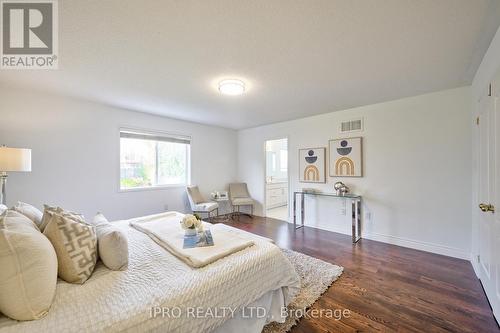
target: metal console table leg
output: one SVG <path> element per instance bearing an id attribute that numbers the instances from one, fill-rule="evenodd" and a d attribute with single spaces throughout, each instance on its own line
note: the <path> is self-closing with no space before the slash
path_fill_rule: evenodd
<path id="1" fill-rule="evenodd" d="M 353 243 L 357 243 L 361 238 L 361 201 L 358 199 L 354 199 L 351 201 L 352 215 L 352 241 Z"/>
<path id="2" fill-rule="evenodd" d="M 293 218 L 294 228 L 297 229 L 304 227 L 305 210 L 304 207 L 304 193 L 294 192 L 293 205 Z M 297 195 L 300 195 L 301 197 L 301 225 L 297 226 L 297 202 L 296 204 Z"/>

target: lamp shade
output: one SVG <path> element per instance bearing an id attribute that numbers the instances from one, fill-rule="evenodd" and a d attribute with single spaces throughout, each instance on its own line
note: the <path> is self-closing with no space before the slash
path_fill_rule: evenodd
<path id="1" fill-rule="evenodd" d="M 0 147 L 0 172 L 13 172 L 17 171 L 26 172 L 31 172 L 31 149 L 12 148 L 6 147 Z"/>

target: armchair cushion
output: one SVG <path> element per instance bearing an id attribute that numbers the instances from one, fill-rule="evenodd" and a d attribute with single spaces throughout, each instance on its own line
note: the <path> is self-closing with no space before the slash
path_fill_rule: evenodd
<path id="1" fill-rule="evenodd" d="M 191 186 L 187 187 L 188 194 L 194 204 L 199 204 L 205 202 L 205 200 L 201 194 L 199 190 L 198 186 Z"/>
<path id="2" fill-rule="evenodd" d="M 214 202 L 204 202 L 206 203 L 201 203 L 196 205 L 191 209 L 195 212 L 210 212 L 218 208 L 218 203 Z"/>
<path id="3" fill-rule="evenodd" d="M 233 183 L 229 185 L 229 190 L 231 199 L 238 198 L 250 198 L 250 195 L 247 188 L 247 184 L 245 183 Z"/>
<path id="4" fill-rule="evenodd" d="M 235 198 L 231 200 L 233 206 L 242 206 L 253 205 L 254 203 L 253 199 L 251 198 Z"/>

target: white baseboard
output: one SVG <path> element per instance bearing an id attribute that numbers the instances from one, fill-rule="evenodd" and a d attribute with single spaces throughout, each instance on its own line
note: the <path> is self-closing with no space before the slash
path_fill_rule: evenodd
<path id="1" fill-rule="evenodd" d="M 471 261 L 471 262 L 475 270 L 477 269 L 471 259 L 472 257 L 471 253 L 465 252 L 463 250 L 456 248 L 438 244 L 420 241 L 410 239 L 391 235 L 386 235 L 378 233 L 363 233 L 361 238 L 364 238 L 394 245 L 410 248 L 427 252 L 438 254 Z M 327 228 L 318 228 L 324 230 L 339 233 L 351 236 L 351 233 L 346 233 L 344 229 L 333 227 Z M 316 227 L 309 225 L 305 225 L 309 227 Z"/>
<path id="2" fill-rule="evenodd" d="M 473 255 L 471 257 L 470 263 L 471 262 L 473 269 L 477 277 L 479 278 L 479 267 L 475 257 L 477 256 Z"/>
<path id="3" fill-rule="evenodd" d="M 471 261 L 471 254 L 460 249 L 443 245 L 432 243 L 414 240 L 396 236 L 375 233 L 363 235 L 363 238 L 369 239 L 382 242 L 400 246 L 419 250 L 433 253 L 452 257 Z"/>

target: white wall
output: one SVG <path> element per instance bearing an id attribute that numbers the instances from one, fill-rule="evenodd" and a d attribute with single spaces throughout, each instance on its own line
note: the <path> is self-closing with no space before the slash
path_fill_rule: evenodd
<path id="1" fill-rule="evenodd" d="M 238 179 L 248 183 L 251 194 L 259 203 L 257 213 L 262 214 L 264 199 L 264 140 L 288 136 L 289 157 L 290 191 L 306 187 L 314 187 L 326 192 L 332 192 L 333 183 L 340 179 L 328 177 L 327 185 L 298 183 L 298 148 L 327 147 L 329 139 L 344 137 L 338 132 L 339 121 L 363 116 L 365 131 L 351 136 L 363 136 L 364 178 L 341 178 L 356 194 L 364 195 L 364 218 L 363 233 L 364 237 L 462 258 L 469 258 L 471 242 L 471 138 L 470 113 L 471 107 L 470 86 L 445 91 L 291 121 L 239 131 L 238 136 Z M 350 217 L 342 214 L 344 209 L 342 200 L 335 202 L 330 199 L 307 200 L 307 225 L 314 225 L 324 229 L 350 234 Z"/>
<path id="2" fill-rule="evenodd" d="M 481 63 L 474 77 L 472 84 L 472 93 L 473 97 L 477 99 L 483 95 L 486 88 L 494 77 L 497 72 L 500 68 L 500 29 L 499 27 L 486 53 L 483 58 Z"/>
<path id="3" fill-rule="evenodd" d="M 487 95 L 489 84 L 500 70 L 500 29 L 499 27 L 477 71 L 472 84 L 472 93 L 473 105 L 471 108 L 471 118 L 474 119 L 478 116 L 478 104 L 480 99 Z M 478 170 L 478 135 L 477 126 L 473 124 L 472 127 L 473 134 L 472 141 L 472 185 L 471 189 L 472 193 L 472 242 L 471 247 L 472 259 L 471 261 L 476 272 L 478 275 L 477 258 L 479 254 L 479 211 L 477 208 L 479 203 L 478 196 L 478 181 L 479 177 Z"/>
<path id="4" fill-rule="evenodd" d="M 192 183 L 197 184 L 205 194 L 225 188 L 228 183 L 236 179 L 236 131 L 181 121 L 119 109 L 75 99 L 0 87 L 0 144 L 15 147 L 32 148 L 32 173 L 10 173 L 8 181 L 8 204 L 13 205 L 17 200 L 26 201 L 40 207 L 45 203 L 61 206 L 84 214 L 89 218 L 99 210 L 111 219 L 127 218 L 164 211 L 166 204 L 170 210 L 186 211 L 188 206 L 184 188 L 123 192 L 118 192 L 119 170 L 119 127 L 139 128 L 185 134 L 192 137 L 191 153 L 192 171 Z"/>

